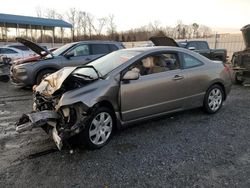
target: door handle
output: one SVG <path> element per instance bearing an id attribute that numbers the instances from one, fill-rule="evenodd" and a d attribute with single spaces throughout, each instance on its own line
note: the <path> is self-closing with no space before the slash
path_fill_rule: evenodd
<path id="1" fill-rule="evenodd" d="M 87 59 L 84 59 L 88 61 L 92 59 L 90 58 L 86 58 Z"/>
<path id="2" fill-rule="evenodd" d="M 178 75 L 176 75 L 171 79 L 176 80 L 180 80 L 184 78 L 185 77 Z"/>

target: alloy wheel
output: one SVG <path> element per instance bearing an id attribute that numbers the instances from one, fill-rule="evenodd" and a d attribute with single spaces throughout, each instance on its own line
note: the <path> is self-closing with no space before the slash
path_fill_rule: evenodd
<path id="1" fill-rule="evenodd" d="M 219 109 L 222 103 L 222 101 L 223 99 L 221 90 L 217 88 L 215 88 L 211 90 L 208 97 L 208 105 L 211 110 L 215 112 L 216 111 Z"/>
<path id="2" fill-rule="evenodd" d="M 112 130 L 113 122 L 112 118 L 110 114 L 106 112 L 101 112 L 95 116 L 92 121 L 89 130 L 89 137 L 91 142 L 96 145 L 100 145 L 106 142 L 109 138 L 111 134 Z"/>

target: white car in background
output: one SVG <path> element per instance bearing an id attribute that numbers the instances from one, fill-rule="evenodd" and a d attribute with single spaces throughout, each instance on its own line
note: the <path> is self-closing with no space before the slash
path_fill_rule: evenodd
<path id="1" fill-rule="evenodd" d="M 20 58 L 23 58 L 34 55 L 34 52 L 33 52 L 29 50 L 21 50 L 16 48 L 5 46 L 1 47 L 0 48 L 0 56 L 2 56 L 7 57 L 12 59 L 12 61 Z"/>

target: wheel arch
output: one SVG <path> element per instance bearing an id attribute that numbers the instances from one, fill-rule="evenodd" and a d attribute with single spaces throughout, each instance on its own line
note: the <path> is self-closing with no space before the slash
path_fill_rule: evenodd
<path id="1" fill-rule="evenodd" d="M 34 75 L 34 79 L 33 77 L 34 81 L 35 82 L 36 82 L 38 75 L 42 72 L 46 70 L 51 70 L 55 71 L 55 72 L 59 70 L 57 67 L 49 66 L 51 67 L 45 67 L 39 69 L 39 71 L 38 69 Z"/>
<path id="2" fill-rule="evenodd" d="M 116 119 L 115 110 L 111 102 L 107 100 L 103 100 L 98 102 L 93 106 L 96 107 L 106 107 L 112 110 L 113 113 Z"/>
<path id="3" fill-rule="evenodd" d="M 115 128 L 119 130 L 120 128 L 121 130 L 121 124 L 120 119 L 117 114 L 113 105 L 110 101 L 106 100 L 103 100 L 98 102 L 90 109 L 101 107 L 106 107 L 110 109 L 113 113 L 113 115 L 115 119 Z"/>

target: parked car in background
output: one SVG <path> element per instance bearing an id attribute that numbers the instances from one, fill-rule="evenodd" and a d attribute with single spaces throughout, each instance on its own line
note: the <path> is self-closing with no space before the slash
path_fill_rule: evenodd
<path id="1" fill-rule="evenodd" d="M 120 42 L 108 41 L 85 41 L 70 43 L 63 46 L 52 52 L 51 52 L 44 48 L 30 41 L 20 38 L 16 38 L 19 42 L 25 45 L 37 53 L 42 58 L 39 60 L 32 60 L 28 62 L 26 61 L 22 63 L 15 63 L 11 68 L 11 78 L 13 83 L 20 86 L 31 86 L 38 83 L 46 76 L 64 67 L 69 66 L 74 66 L 83 65 L 113 51 L 125 48 Z"/>
<path id="2" fill-rule="evenodd" d="M 210 49 L 208 44 L 207 41 L 190 40 L 188 41 L 179 41 L 177 42 L 173 39 L 169 37 L 165 36 L 154 36 L 149 39 L 154 43 L 155 46 L 173 46 L 185 48 L 196 52 L 212 60 L 222 61 L 222 62 L 226 63 L 227 61 L 227 50 L 225 49 Z"/>
<path id="3" fill-rule="evenodd" d="M 27 58 L 20 58 L 14 61 L 13 63 L 16 65 L 28 63 L 37 61 L 42 59 L 42 57 L 40 55 L 36 54 L 36 55 L 25 57 Z M 48 51 L 51 52 L 55 51 L 55 50 L 59 48 L 49 48 Z M 45 55 L 47 54 L 48 55 L 45 51 L 44 54 Z"/>
<path id="4" fill-rule="evenodd" d="M 184 41 L 178 41 L 178 44 L 179 46 L 187 49 L 192 50 L 212 60 L 222 61 L 222 62 L 226 63 L 227 61 L 227 50 L 225 49 L 210 49 L 209 45 L 208 45 L 207 41 L 195 40 L 188 40 Z"/>
<path id="5" fill-rule="evenodd" d="M 7 45 L 4 47 L 9 47 L 18 49 L 19 50 L 26 51 L 30 51 L 32 50 L 27 47 L 28 46 L 17 44 L 9 44 L 11 45 Z"/>
<path id="6" fill-rule="evenodd" d="M 1 56 L 5 56 L 12 59 L 13 60 L 26 57 L 30 56 L 34 54 L 34 52 L 30 51 L 24 51 L 16 48 L 4 46 L 5 47 L 0 47 L 0 54 Z"/>
<path id="7" fill-rule="evenodd" d="M 221 63 L 216 63 L 197 53 L 182 48 L 170 47 L 146 47 L 142 48 L 133 48 L 116 51 L 98 59 L 84 66 L 72 67 L 66 67 L 47 77 L 37 86 L 33 86 L 34 98 L 33 113 L 26 114 L 18 121 L 16 131 L 23 132 L 36 127 L 42 127 L 48 132 L 52 132 L 53 139 L 60 150 L 64 142 L 72 136 L 77 135 L 79 139 L 91 149 L 99 148 L 105 145 L 110 139 L 115 129 L 128 124 L 179 111 L 197 107 L 203 107 L 206 112 L 212 114 L 219 111 L 231 88 L 230 70 Z"/>
<path id="8" fill-rule="evenodd" d="M 9 77 L 10 67 L 11 58 L 5 57 L 7 56 L 1 56 L 0 54 L 0 81 L 4 82 L 8 82 L 9 81 Z"/>

